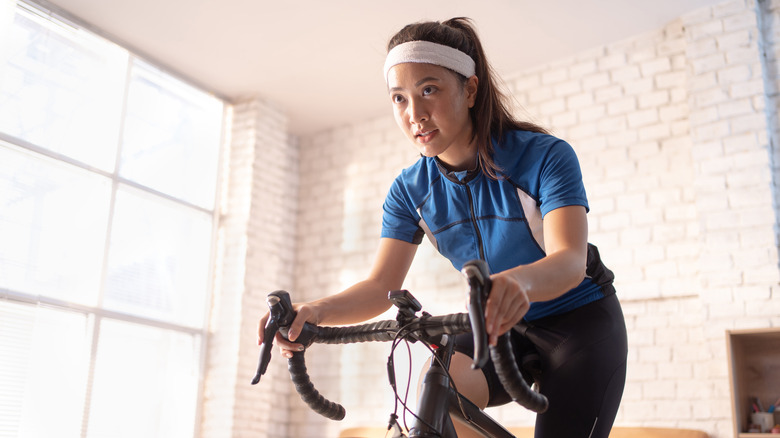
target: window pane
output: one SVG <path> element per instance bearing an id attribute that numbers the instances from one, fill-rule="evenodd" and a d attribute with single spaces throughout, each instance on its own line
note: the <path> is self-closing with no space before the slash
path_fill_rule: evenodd
<path id="1" fill-rule="evenodd" d="M 94 387 L 91 401 L 88 437 L 136 438 L 141 437 L 191 438 L 194 432 L 200 356 L 200 337 L 162 329 L 109 320 L 102 320 L 94 376 Z"/>
<path id="2" fill-rule="evenodd" d="M 218 100 L 169 77 L 142 62 L 136 61 L 133 66 L 128 99 L 128 104 L 119 172 L 121 176 L 204 208 L 213 208 L 216 188 L 217 168 L 221 129 L 222 104 Z"/>
<path id="3" fill-rule="evenodd" d="M 2 42 L 7 59 L 5 63 L 0 59 L 0 130 L 32 143 L 104 170 L 113 171 L 118 143 L 127 59 L 127 52 L 117 46 L 61 23 L 55 23 L 18 7 L 11 29 L 4 34 L 10 37 Z"/>
<path id="4" fill-rule="evenodd" d="M 208 290 L 211 232 L 211 215 L 128 188 L 123 188 L 117 194 L 108 265 L 108 270 L 104 306 L 109 309 L 195 327 L 203 326 L 205 316 L 206 296 Z"/>
<path id="5" fill-rule="evenodd" d="M 95 305 L 99 291 L 110 201 L 110 181 L 104 177 L 11 146 L 0 142 L 0 243 L 0 287 L 31 294 L 38 294 L 86 305 Z"/>
<path id="6" fill-rule="evenodd" d="M 89 320 L 85 315 L 29 305 L 11 303 L 0 299 L 0 350 L 2 354 L 0 367 L 0 437 L 26 437 L 35 438 L 64 437 L 80 437 L 89 366 L 91 335 Z"/>

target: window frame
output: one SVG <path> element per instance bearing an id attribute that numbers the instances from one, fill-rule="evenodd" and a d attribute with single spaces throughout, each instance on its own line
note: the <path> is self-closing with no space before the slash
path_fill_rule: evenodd
<path id="1" fill-rule="evenodd" d="M 22 150 L 107 178 L 111 186 L 108 219 L 103 254 L 100 286 L 96 305 L 86 305 L 65 300 L 13 290 L 0 286 L 0 300 L 16 304 L 52 308 L 60 311 L 77 313 L 85 316 L 91 325 L 90 353 L 87 385 L 81 424 L 81 437 L 87 436 L 98 345 L 100 338 L 100 329 L 102 320 L 113 320 L 171 331 L 199 338 L 198 386 L 196 392 L 193 430 L 195 438 L 201 435 L 200 426 L 202 422 L 204 392 L 209 342 L 209 318 L 214 297 L 220 214 L 226 141 L 229 137 L 229 103 L 225 98 L 214 93 L 184 76 L 164 67 L 158 62 L 145 56 L 126 43 L 99 30 L 44 0 L 18 0 L 12 7 L 12 16 L 16 15 L 20 9 L 44 17 L 56 25 L 75 28 L 121 47 L 128 55 L 119 126 L 116 148 L 116 162 L 112 172 L 95 167 L 68 156 L 0 131 L 0 140 Z M 204 309 L 200 327 L 194 327 L 157 319 L 101 308 L 105 291 L 108 260 L 117 194 L 122 185 L 196 212 L 209 215 L 211 219 L 210 243 Z M 216 152 L 214 201 L 211 209 L 154 189 L 121 176 L 119 163 L 122 156 L 122 133 L 125 127 L 129 88 L 132 77 L 131 70 L 136 61 L 151 66 L 174 80 L 211 96 L 222 104 L 219 138 Z"/>

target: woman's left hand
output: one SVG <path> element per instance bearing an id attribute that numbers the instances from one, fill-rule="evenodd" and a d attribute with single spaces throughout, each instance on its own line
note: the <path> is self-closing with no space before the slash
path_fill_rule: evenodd
<path id="1" fill-rule="evenodd" d="M 500 273 L 491 276 L 492 284 L 485 311 L 486 329 L 489 336 L 489 344 L 495 346 L 499 337 L 511 329 L 523 318 L 530 308 L 530 301 L 527 293 L 513 276 L 506 273 Z"/>

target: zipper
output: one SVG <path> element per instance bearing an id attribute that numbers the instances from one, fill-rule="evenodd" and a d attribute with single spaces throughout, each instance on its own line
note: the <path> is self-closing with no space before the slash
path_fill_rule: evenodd
<path id="1" fill-rule="evenodd" d="M 479 258 L 484 261 L 486 261 L 484 248 L 483 245 L 483 240 L 479 229 L 476 215 L 474 205 L 474 198 L 471 191 L 471 187 L 467 184 L 464 184 L 468 197 L 469 207 L 471 217 L 475 232 L 476 232 L 477 242 L 479 250 Z"/>

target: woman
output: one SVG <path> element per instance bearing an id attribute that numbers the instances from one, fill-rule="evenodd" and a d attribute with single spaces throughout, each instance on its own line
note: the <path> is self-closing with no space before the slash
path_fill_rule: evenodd
<path id="1" fill-rule="evenodd" d="M 537 417 L 535 437 L 608 437 L 619 405 L 625 381 L 627 345 L 624 319 L 612 285 L 613 275 L 602 263 L 595 247 L 587 243 L 587 203 L 578 161 L 571 147 L 536 125 L 514 119 L 498 89 L 476 33 L 466 18 L 407 25 L 390 40 L 384 73 L 397 124 L 422 155 L 420 159 L 396 178 L 385 200 L 382 232 L 376 259 L 367 278 L 338 294 L 296 306 L 298 314 L 289 334 L 293 342 L 304 321 L 325 325 L 350 324 L 373 318 L 390 308 L 386 291 L 400 289 L 424 234 L 458 270 L 468 260 L 479 258 L 489 263 L 493 287 L 484 312 L 490 344 L 524 319 L 528 328 L 523 337 L 513 331 L 514 347 L 519 358 L 532 351 L 540 356 L 541 372 L 536 375 L 540 390 L 551 400 L 548 411 Z M 510 402 L 490 363 L 484 370 L 471 370 L 471 335 L 459 336 L 450 371 L 459 390 L 481 408 Z M 283 356 L 303 347 L 279 339 Z M 460 438 L 470 436 L 468 429 L 456 424 Z M 263 328 L 267 315 L 259 323 Z"/>

